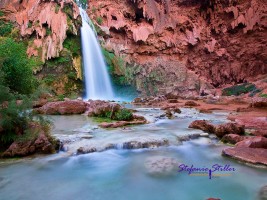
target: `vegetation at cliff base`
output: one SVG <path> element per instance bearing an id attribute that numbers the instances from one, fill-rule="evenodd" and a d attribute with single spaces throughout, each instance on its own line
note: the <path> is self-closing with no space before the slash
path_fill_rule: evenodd
<path id="1" fill-rule="evenodd" d="M 230 96 L 232 95 L 237 96 L 243 94 L 249 93 L 249 92 L 251 93 L 250 96 L 254 96 L 257 93 L 261 91 L 259 90 L 258 90 L 254 84 L 246 83 L 242 83 L 244 84 L 236 85 L 223 89 L 222 91 L 222 95 L 226 96 Z"/>
<path id="2" fill-rule="evenodd" d="M 23 43 L 19 43 L 10 38 L 0 38 L 0 107 L 0 143 L 3 148 L 8 145 L 18 137 L 24 134 L 29 127 L 30 123 L 36 121 L 41 122 L 40 118 L 36 118 L 30 110 L 32 107 L 32 102 L 34 95 L 35 90 L 38 86 L 38 82 L 33 73 L 33 68 L 36 64 L 35 60 L 27 57 L 26 48 Z"/>

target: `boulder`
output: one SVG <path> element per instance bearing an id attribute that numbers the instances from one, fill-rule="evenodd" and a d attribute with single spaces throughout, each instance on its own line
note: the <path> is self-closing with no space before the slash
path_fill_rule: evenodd
<path id="1" fill-rule="evenodd" d="M 236 146 L 239 147 L 257 148 L 262 148 L 267 149 L 267 138 L 259 136 L 255 137 L 250 137 L 244 140 L 237 143 Z"/>
<path id="2" fill-rule="evenodd" d="M 175 113 L 178 113 L 179 114 L 183 112 L 178 108 L 174 108 L 171 110 Z"/>
<path id="3" fill-rule="evenodd" d="M 262 200 L 267 200 L 267 185 L 266 185 L 262 187 L 259 192 L 258 196 L 259 198 L 257 199 Z"/>
<path id="4" fill-rule="evenodd" d="M 224 135 L 221 140 L 222 142 L 226 143 L 235 144 L 245 139 L 244 137 L 236 134 L 226 134 L 228 135 Z"/>
<path id="5" fill-rule="evenodd" d="M 94 100 L 89 100 L 88 103 L 88 108 L 87 112 L 88 116 L 100 116 L 108 112 L 111 112 L 111 115 L 122 108 L 121 107 L 119 104 L 115 103 L 111 103 L 106 101 L 98 100 L 92 101 Z"/>
<path id="6" fill-rule="evenodd" d="M 233 148 L 227 148 L 222 151 L 222 155 L 225 156 L 229 157 L 242 161 L 254 164 L 264 165 L 267 166 L 267 149 L 257 148 L 239 147 L 235 147 Z"/>
<path id="7" fill-rule="evenodd" d="M 58 115 L 58 114 L 62 115 L 71 114 L 81 114 L 85 112 L 86 111 L 87 103 L 77 100 L 69 100 L 67 101 L 49 102 L 47 103 L 43 106 L 34 110 L 39 114 Z"/>
<path id="8" fill-rule="evenodd" d="M 220 138 L 224 136 L 224 135 L 231 134 L 243 135 L 245 132 L 244 126 L 239 125 L 235 123 L 225 123 L 227 124 L 222 124 L 217 126 L 215 130 L 215 132 L 216 136 Z"/>
<path id="9" fill-rule="evenodd" d="M 9 148 L 4 152 L 2 156 L 7 158 L 8 157 L 21 157 L 30 155 L 36 153 L 49 154 L 55 152 L 55 146 L 54 142 L 52 138 L 46 135 L 44 131 L 39 129 L 35 131 L 39 131 L 37 138 L 33 137 L 32 139 L 25 141 L 17 141 L 13 142 Z"/>
<path id="10" fill-rule="evenodd" d="M 135 120 L 133 121 L 119 121 L 113 122 L 107 123 L 109 122 L 104 122 L 98 125 L 102 128 L 114 128 L 123 127 L 129 125 L 135 125 L 144 124 L 148 122 L 145 120 Z"/>
<path id="11" fill-rule="evenodd" d="M 207 122 L 209 121 L 203 120 L 196 120 L 192 122 L 189 126 L 189 128 L 198 129 L 202 130 L 202 131 L 210 133 L 214 133 L 215 131 L 215 126 L 209 123 Z"/>
<path id="12" fill-rule="evenodd" d="M 150 175 L 161 176 L 171 175 L 175 175 L 176 172 L 177 174 L 177 167 L 179 164 L 177 160 L 173 158 L 169 157 L 159 156 L 153 156 L 155 157 L 151 157 L 145 160 L 145 167 Z"/>
<path id="13" fill-rule="evenodd" d="M 168 119 L 172 119 L 173 118 L 173 114 L 172 114 L 171 110 L 167 109 L 165 112 L 165 114 Z"/>

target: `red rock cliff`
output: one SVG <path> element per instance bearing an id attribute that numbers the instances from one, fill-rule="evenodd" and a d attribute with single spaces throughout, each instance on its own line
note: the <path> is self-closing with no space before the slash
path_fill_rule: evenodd
<path id="1" fill-rule="evenodd" d="M 89 14 L 106 34 L 104 44 L 105 48 L 124 58 L 128 63 L 127 67 L 132 70 L 136 79 L 137 88 L 142 91 L 157 88 L 156 92 L 163 93 L 171 92 L 184 93 L 198 93 L 201 88 L 207 88 L 220 87 L 226 84 L 234 84 L 253 80 L 256 76 L 267 73 L 267 51 L 266 47 L 267 39 L 267 0 L 261 0 L 180 0 L 90 0 L 88 10 Z M 136 69 L 137 65 L 142 67 Z"/>
<path id="2" fill-rule="evenodd" d="M 58 57 L 61 50 L 63 50 L 63 43 L 67 36 L 68 31 L 77 36 L 79 25 L 79 10 L 77 6 L 73 0 L 20 0 L 22 1 L 14 0 L 2 0 L 0 3 L 0 9 L 4 11 L 6 18 L 12 20 L 10 21 L 16 22 L 20 31 L 20 35 L 24 38 L 28 38 L 31 42 L 29 44 L 28 48 L 28 52 L 29 56 L 40 56 L 42 59 L 44 61 L 54 57 Z"/>

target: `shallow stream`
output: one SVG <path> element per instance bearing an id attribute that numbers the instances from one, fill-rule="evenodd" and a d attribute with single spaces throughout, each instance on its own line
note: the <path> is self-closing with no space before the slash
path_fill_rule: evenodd
<path id="1" fill-rule="evenodd" d="M 253 200 L 257 198 L 257 193 L 262 186 L 267 184 L 267 169 L 260 169 L 242 164 L 230 159 L 221 156 L 221 150 L 226 147 L 213 137 L 203 137 L 180 143 L 177 137 L 188 134 L 201 133 L 201 131 L 187 129 L 191 121 L 198 119 L 206 119 L 214 123 L 219 124 L 227 121 L 227 112 L 215 112 L 211 114 L 201 114 L 193 109 L 182 109 L 182 114 L 171 120 L 157 117 L 163 113 L 158 109 L 137 108 L 139 114 L 146 116 L 152 122 L 145 125 L 109 130 L 97 128 L 97 124 L 85 116 L 53 116 L 54 124 L 53 135 L 64 140 L 70 140 L 66 147 L 66 152 L 62 152 L 52 155 L 33 158 L 12 162 L 0 162 L 0 199 L 7 200 L 48 200 L 73 200 L 87 199 L 94 200 L 126 200 L 200 200 L 215 197 L 225 200 Z M 226 165 L 236 168 L 234 172 L 214 172 L 212 177 L 202 174 L 189 175 L 186 171 L 178 172 L 180 164 L 202 168 L 212 168 L 213 164 Z M 163 138 L 169 140 L 169 145 L 151 149 L 138 149 L 132 150 L 119 148 L 120 145 L 127 141 L 148 141 Z M 81 155 L 75 155 L 76 149 L 82 146 L 95 147 L 99 152 Z M 105 146 L 112 143 L 117 145 L 115 149 L 105 150 Z"/>

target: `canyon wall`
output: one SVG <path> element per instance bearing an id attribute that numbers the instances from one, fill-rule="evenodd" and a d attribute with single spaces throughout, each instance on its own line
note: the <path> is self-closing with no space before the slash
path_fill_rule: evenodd
<path id="1" fill-rule="evenodd" d="M 20 42 L 22 41 L 27 47 L 27 53 L 29 57 L 34 57 L 38 60 L 40 60 L 40 66 L 34 69 L 36 74 L 45 84 L 50 86 L 53 92 L 57 95 L 62 95 L 69 94 L 73 92 L 81 91 L 82 83 L 80 80 L 82 79 L 81 67 L 80 38 L 79 32 L 81 24 L 81 18 L 79 12 L 79 8 L 73 0 L 0 0 L 0 11 L 5 14 L 0 19 L 9 23 L 12 23 L 14 28 L 12 33 L 16 32 L 17 35 L 8 35 L 5 37 L 11 37 Z"/>
<path id="2" fill-rule="evenodd" d="M 109 52 L 113 52 L 117 56 L 124 60 L 124 70 L 114 69 L 119 76 L 130 72 L 134 79 L 134 83 L 144 95 L 172 93 L 192 95 L 197 94 L 203 89 L 209 90 L 239 83 L 254 81 L 261 75 L 267 75 L 267 0 L 142 0 L 90 0 L 88 10 L 89 14 L 98 28 L 102 46 Z"/>

